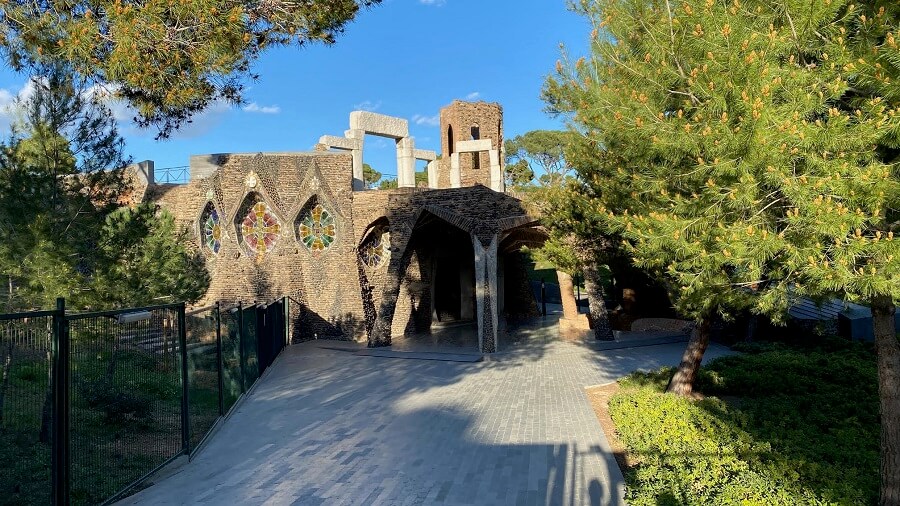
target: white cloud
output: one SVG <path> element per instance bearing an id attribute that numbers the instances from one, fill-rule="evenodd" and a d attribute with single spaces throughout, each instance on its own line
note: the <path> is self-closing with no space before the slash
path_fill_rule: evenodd
<path id="1" fill-rule="evenodd" d="M 475 100 L 479 98 L 480 98 L 480 92 L 476 91 L 472 92 L 465 96 L 466 100 Z"/>
<path id="2" fill-rule="evenodd" d="M 373 112 L 379 109 L 382 105 L 382 101 L 374 102 L 370 100 L 366 100 L 362 102 L 354 105 L 354 110 L 361 110 L 366 111 Z"/>
<path id="3" fill-rule="evenodd" d="M 439 7 L 445 5 L 446 1 L 447 0 L 419 0 L 420 3 L 424 5 L 434 6 Z"/>
<path id="4" fill-rule="evenodd" d="M 440 123 L 440 119 L 439 114 L 430 117 L 421 115 L 420 114 L 416 114 L 412 117 L 412 121 L 417 125 L 438 126 Z"/>
<path id="5" fill-rule="evenodd" d="M 252 113 L 271 114 L 276 114 L 280 113 L 280 107 L 276 105 L 270 106 L 259 106 L 256 102 L 252 102 L 242 107 L 243 111 Z"/>

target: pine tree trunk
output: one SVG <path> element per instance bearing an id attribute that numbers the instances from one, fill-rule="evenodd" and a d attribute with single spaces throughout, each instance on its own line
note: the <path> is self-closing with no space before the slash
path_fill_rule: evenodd
<path id="1" fill-rule="evenodd" d="M 11 337 L 10 338 L 6 351 L 2 379 L 0 379 L 0 426 L 2 426 L 4 416 L 4 408 L 6 392 L 7 392 L 10 379 L 10 370 L 12 366 L 12 362 L 14 347 L 14 342 Z"/>
<path id="2" fill-rule="evenodd" d="M 585 286 L 589 303 L 589 314 L 590 322 L 597 340 L 614 340 L 608 313 L 606 307 L 605 299 L 596 265 L 592 263 L 588 263 L 584 269 Z"/>
<path id="3" fill-rule="evenodd" d="M 667 392 L 683 396 L 690 396 L 693 392 L 693 388 L 705 352 L 709 344 L 710 334 L 710 317 L 704 316 L 699 319 L 686 348 L 679 365 L 667 388 Z"/>
<path id="4" fill-rule="evenodd" d="M 574 285 L 571 275 L 562 271 L 557 270 L 557 275 L 563 309 L 563 317 L 567 319 L 574 319 L 578 317 L 578 312 L 574 294 Z"/>
<path id="5" fill-rule="evenodd" d="M 878 370 L 881 423 L 881 481 L 880 506 L 900 506 L 900 343 L 897 338 L 894 317 L 895 307 L 889 297 L 877 297 L 872 300 L 872 307 Z"/>

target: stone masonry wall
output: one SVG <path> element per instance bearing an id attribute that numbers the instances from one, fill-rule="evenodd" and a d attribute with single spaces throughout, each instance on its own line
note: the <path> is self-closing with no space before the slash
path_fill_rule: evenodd
<path id="1" fill-rule="evenodd" d="M 171 211 L 179 223 L 190 231 L 195 244 L 205 255 L 212 280 L 208 291 L 201 304 L 218 300 L 267 302 L 288 293 L 301 303 L 299 335 L 303 338 L 347 336 L 358 340 L 366 337 L 358 274 L 355 264 L 357 242 L 352 213 L 351 158 L 349 154 L 318 152 L 293 154 L 214 155 L 208 162 L 219 168 L 201 177 L 192 178 L 188 185 L 156 185 L 149 197 Z M 280 234 L 272 250 L 258 257 L 239 241 L 238 231 L 242 204 L 255 192 L 268 204 L 280 223 Z M 335 218 L 337 232 L 335 241 L 326 251 L 312 252 L 297 238 L 298 221 L 308 208 L 316 202 L 321 203 Z M 223 234 L 220 251 L 216 254 L 202 245 L 200 220 L 208 203 L 212 203 L 221 218 Z M 245 184 L 251 171 L 258 175 L 258 183 L 255 188 Z"/>
<path id="2" fill-rule="evenodd" d="M 466 102 L 457 100 L 440 110 L 440 120 L 442 155 L 438 165 L 438 188 L 450 188 L 450 155 L 455 151 L 456 142 L 472 140 L 472 127 L 478 125 L 479 139 L 491 139 L 494 149 L 501 150 L 503 145 L 502 107 L 498 103 L 476 102 Z M 479 184 L 490 187 L 490 161 L 487 153 L 461 153 L 460 161 L 461 187 Z M 479 160 L 477 170 L 475 160 L 477 155 Z"/>

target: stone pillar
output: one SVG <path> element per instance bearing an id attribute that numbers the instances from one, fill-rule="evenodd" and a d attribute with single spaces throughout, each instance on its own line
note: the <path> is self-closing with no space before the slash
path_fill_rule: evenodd
<path id="1" fill-rule="evenodd" d="M 351 150 L 353 165 L 353 184 L 352 186 L 354 191 L 360 191 L 365 189 L 363 165 L 363 150 L 365 135 L 365 130 L 351 129 L 345 132 L 345 137 L 359 141 L 357 147 Z"/>
<path id="2" fill-rule="evenodd" d="M 409 137 L 405 137 L 398 140 L 396 145 L 397 149 L 398 185 L 399 188 L 408 187 L 415 187 L 415 169 L 414 140 Z"/>
<path id="3" fill-rule="evenodd" d="M 461 175 L 460 168 L 459 153 L 452 153 L 450 161 L 450 188 L 459 188 L 461 185 Z"/>
<path id="4" fill-rule="evenodd" d="M 490 169 L 490 186 L 492 190 L 499 192 L 505 192 L 504 181 L 500 159 L 499 150 L 493 149 L 489 151 Z"/>
<path id="5" fill-rule="evenodd" d="M 428 187 L 431 189 L 438 189 L 438 180 L 439 176 L 438 167 L 438 163 L 435 159 L 427 163 L 428 183 Z"/>
<path id="6" fill-rule="evenodd" d="M 497 274 L 498 238 L 496 234 L 492 236 L 490 244 L 485 248 L 480 239 L 473 233 L 472 238 L 475 257 L 475 272 L 477 320 L 479 347 L 482 353 L 492 353 L 498 351 L 498 299 Z"/>

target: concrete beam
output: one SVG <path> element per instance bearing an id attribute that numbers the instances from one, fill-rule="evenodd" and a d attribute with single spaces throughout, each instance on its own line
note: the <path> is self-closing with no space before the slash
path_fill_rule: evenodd
<path id="1" fill-rule="evenodd" d="M 430 162 L 437 160 L 437 155 L 435 151 L 428 150 L 424 150 L 416 149 L 414 152 L 415 160 L 422 160 Z"/>
<path id="2" fill-rule="evenodd" d="M 398 139 L 409 137 L 408 120 L 367 111 L 353 111 L 350 115 L 350 128 L 353 130 L 362 130 L 368 134 Z"/>
<path id="3" fill-rule="evenodd" d="M 459 153 L 476 152 L 483 152 L 492 150 L 493 148 L 491 139 L 480 139 L 480 140 L 458 141 L 455 146 L 455 151 Z"/>
<path id="4" fill-rule="evenodd" d="M 362 149 L 362 140 L 328 135 L 324 135 L 319 138 L 319 143 L 335 149 L 350 151 L 357 149 Z"/>

